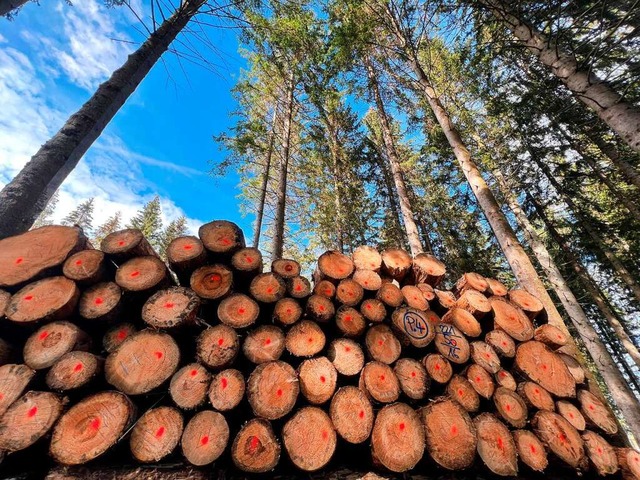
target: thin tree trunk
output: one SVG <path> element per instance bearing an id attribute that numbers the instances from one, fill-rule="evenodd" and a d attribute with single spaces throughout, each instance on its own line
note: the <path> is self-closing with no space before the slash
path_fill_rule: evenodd
<path id="1" fill-rule="evenodd" d="M 603 139 L 601 136 L 596 133 L 594 134 L 589 134 L 588 136 L 605 156 L 610 159 L 611 163 L 617 168 L 628 183 L 633 185 L 640 190 L 640 172 L 622 158 L 621 157 L 616 147 Z"/>
<path id="2" fill-rule="evenodd" d="M 331 113 L 327 112 L 323 107 L 322 118 L 328 136 L 329 144 L 332 160 L 334 191 L 334 199 L 336 211 L 337 247 L 340 252 L 344 254 L 344 228 L 345 222 L 343 208 L 343 198 L 341 185 L 341 170 L 340 166 L 341 162 L 341 146 L 338 139 L 335 125 L 332 122 L 330 117 Z"/>
<path id="3" fill-rule="evenodd" d="M 253 244 L 255 248 L 259 248 L 259 243 L 261 234 L 267 190 L 268 190 L 268 182 L 270 177 L 271 163 L 275 139 L 275 132 L 277 116 L 277 101 L 274 107 L 271 128 L 269 133 L 268 146 L 265 159 L 265 168 L 263 173 L 260 198 L 258 208 L 256 215 L 256 222 L 254 232 L 254 237 Z"/>
<path id="4" fill-rule="evenodd" d="M 26 4 L 28 0 L 0 0 L 0 17 L 5 16 L 11 13 L 15 10 Z"/>
<path id="5" fill-rule="evenodd" d="M 290 144 L 292 125 L 293 110 L 295 83 L 294 73 L 291 69 L 287 82 L 286 101 L 283 130 L 282 151 L 279 168 L 279 181 L 277 195 L 275 226 L 275 231 L 272 248 L 272 259 L 277 259 L 282 258 L 284 242 L 284 234 L 286 215 L 286 207 L 287 187 L 288 171 L 290 152 Z"/>
<path id="6" fill-rule="evenodd" d="M 50 140 L 46 142 L 17 175 L 0 193 L 0 239 L 28 230 L 50 199 L 69 173 L 119 110 L 183 28 L 196 13 L 205 0 L 194 0 L 184 2 L 181 7 L 154 32 L 150 36 L 105 83 L 101 84 L 94 95 L 82 106 Z"/>
<path id="7" fill-rule="evenodd" d="M 570 195 L 566 195 L 562 187 L 551 171 L 548 165 L 543 162 L 529 148 L 529 152 L 534 162 L 542 172 L 570 209 L 575 216 L 580 227 L 583 228 L 588 235 L 609 261 L 614 270 L 629 288 L 636 299 L 640 302 L 640 284 L 638 284 L 633 276 L 622 263 L 612 250 L 608 247 L 603 239 L 592 225 L 591 221 L 582 214 L 582 212 L 572 199 Z"/>
<path id="8" fill-rule="evenodd" d="M 540 299 L 544 306 L 548 316 L 548 322 L 558 328 L 571 338 L 567 327 L 530 260 L 501 210 L 495 198 L 472 159 L 469 152 L 430 83 L 418 60 L 417 54 L 399 29 L 392 12 L 388 11 L 390 19 L 394 22 L 394 28 L 397 39 L 407 56 L 408 61 L 438 122 L 450 144 L 465 176 L 473 191 L 519 284 Z M 618 407 L 623 411 L 633 436 L 640 438 L 640 409 L 638 403 L 634 402 L 622 402 Z M 621 395 L 625 392 L 621 391 L 617 395 Z M 573 349 L 578 350 L 574 343 Z"/>
<path id="9" fill-rule="evenodd" d="M 496 18 L 504 22 L 523 45 L 556 75 L 574 95 L 578 99 L 590 108 L 635 151 L 640 151 L 640 110 L 624 100 L 622 96 L 616 92 L 591 71 L 580 68 L 574 55 L 560 47 L 556 42 L 534 28 L 516 15 L 507 3 L 501 0 L 480 0 L 493 14 Z"/>
<path id="10" fill-rule="evenodd" d="M 414 219 L 413 210 L 408 196 L 406 184 L 401 170 L 399 157 L 395 145 L 391 127 L 380 92 L 379 87 L 375 73 L 368 57 L 365 57 L 365 64 L 369 80 L 369 86 L 375 99 L 377 108 L 381 123 L 381 127 L 386 156 L 388 160 L 395 186 L 398 195 L 402 217 L 412 255 L 416 255 L 423 252 L 423 249 L 415 220 Z"/>
<path id="11" fill-rule="evenodd" d="M 384 182 L 387 192 L 387 196 L 389 200 L 389 207 L 394 219 L 394 228 L 397 239 L 401 244 L 405 243 L 406 237 L 405 239 L 406 231 L 402 229 L 400 211 L 396 195 L 396 191 L 394 188 L 392 179 L 389 171 L 388 164 L 384 162 L 381 152 L 379 152 L 379 158 L 380 160 L 379 165 L 384 178 Z"/>

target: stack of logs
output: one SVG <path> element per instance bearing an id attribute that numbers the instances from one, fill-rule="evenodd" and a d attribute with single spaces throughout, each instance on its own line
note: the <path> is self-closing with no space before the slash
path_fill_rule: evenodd
<path id="1" fill-rule="evenodd" d="M 484 465 L 497 475 L 512 476 L 520 469 L 538 471 L 568 468 L 610 476 L 621 470 L 627 478 L 640 478 L 640 453 L 620 445 L 616 420 L 599 396 L 589 391 L 583 369 L 566 348 L 569 340 L 560 329 L 545 323 L 542 302 L 522 289 L 508 290 L 501 282 L 473 273 L 464 274 L 449 291 L 439 289 L 446 267 L 434 257 L 423 253 L 413 258 L 401 249 L 357 248 L 350 257 L 332 250 L 320 256 L 312 283 L 301 275 L 298 262 L 278 258 L 265 273 L 260 250 L 246 247 L 242 231 L 233 222 L 215 221 L 201 226 L 198 236 L 177 237 L 168 248 L 166 265 L 138 230 L 122 230 L 106 237 L 97 251 L 76 227 L 48 226 L 0 241 L 0 417 L 0 450 L 6 454 L 46 444 L 53 459 L 63 465 L 83 464 L 115 450 L 145 464 L 181 457 L 199 467 L 227 458 L 242 472 L 269 472 L 280 464 L 310 472 L 320 470 L 350 444 L 364 445 L 372 453 L 359 461 L 392 472 L 418 471 L 436 464 L 444 470 L 458 470 Z"/>

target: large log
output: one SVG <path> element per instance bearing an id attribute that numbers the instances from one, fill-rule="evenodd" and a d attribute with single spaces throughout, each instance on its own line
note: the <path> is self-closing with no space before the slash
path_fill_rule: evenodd
<path id="1" fill-rule="evenodd" d="M 99 250 L 90 249 L 81 251 L 72 255 L 64 262 L 62 271 L 64 276 L 72 280 L 81 285 L 91 285 L 105 280 L 108 272 L 113 264 L 109 265 L 111 262 L 107 261 L 103 252 Z"/>
<path id="2" fill-rule="evenodd" d="M 558 414 L 547 410 L 540 410 L 532 417 L 531 424 L 536 434 L 548 447 L 555 455 L 572 467 L 578 469 L 586 469 L 588 464 L 583 441 L 579 433 L 568 421 Z"/>
<path id="3" fill-rule="evenodd" d="M 363 391 L 353 386 L 346 386 L 339 389 L 332 398 L 330 406 L 330 414 L 332 422 L 338 434 L 346 441 L 350 443 L 357 444 L 364 442 L 369 438 L 372 429 L 375 416 L 371 403 Z"/>
<path id="4" fill-rule="evenodd" d="M 390 403 L 394 402 L 399 398 L 400 392 L 400 384 L 393 370 L 387 365 L 373 360 L 365 365 L 360 375 L 359 386 L 367 395 L 375 401 L 381 403 Z"/>
<path id="5" fill-rule="evenodd" d="M 136 423 L 132 430 L 129 444 L 132 455 L 135 459 L 141 462 L 157 462 L 173 452 L 179 443 L 183 430 L 183 419 L 181 414 L 177 409 L 170 407 L 163 406 L 151 409 L 144 413 Z"/>
<path id="6" fill-rule="evenodd" d="M 352 260 L 348 257 L 336 251 L 327 251 L 318 258 L 318 270 L 321 276 L 321 279 L 325 278 L 337 281 L 347 278 L 354 272 L 354 265 Z"/>
<path id="7" fill-rule="evenodd" d="M 329 346 L 327 350 L 327 357 L 332 363 L 339 374 L 346 376 L 351 376 L 359 374 L 364 366 L 365 358 L 363 351 L 359 344 L 352 340 L 344 338 L 334 339 Z"/>
<path id="8" fill-rule="evenodd" d="M 265 420 L 255 418 L 250 420 L 238 431 L 231 448 L 231 456 L 236 467 L 243 471 L 251 473 L 265 473 L 275 468 L 279 461 L 281 449 L 280 444 L 269 422 Z"/>
<path id="9" fill-rule="evenodd" d="M 190 289 L 183 287 L 172 287 L 157 292 L 148 299 L 143 306 L 142 311 L 142 318 L 145 323 L 151 327 L 158 329 L 169 329 L 191 324 L 195 323 L 200 305 L 200 298 Z"/>
<path id="10" fill-rule="evenodd" d="M 298 379 L 294 370 L 289 364 L 281 361 L 274 361 L 258 365 L 251 374 L 247 383 L 247 397 L 255 415 L 270 420 L 275 420 L 281 418 L 291 412 L 296 402 L 299 391 Z"/>
<path id="11" fill-rule="evenodd" d="M 299 365 L 297 373 L 300 387 L 300 391 L 310 404 L 319 405 L 328 402 L 334 394 L 337 383 L 337 371 L 330 360 L 326 357 L 318 357 L 305 360 Z"/>
<path id="12" fill-rule="evenodd" d="M 213 463 L 224 451 L 228 443 L 230 432 L 227 422 L 224 416 L 220 413 L 209 410 L 204 410 L 193 416 L 187 424 L 184 429 L 181 440 L 182 453 L 188 462 L 196 466 L 203 466 Z"/>
<path id="13" fill-rule="evenodd" d="M 260 308 L 257 302 L 247 295 L 240 293 L 234 293 L 221 301 L 217 309 L 217 315 L 220 322 L 235 329 L 241 329 L 249 327 L 255 323 L 260 313 Z"/>
<path id="14" fill-rule="evenodd" d="M 542 472 L 548 467 L 548 459 L 545 447 L 535 434 L 528 430 L 517 430 L 513 432 L 513 437 L 518 453 L 519 459 L 526 465 L 534 471 L 538 472 Z"/>
<path id="15" fill-rule="evenodd" d="M 285 336 L 282 330 L 275 326 L 267 325 L 263 325 L 248 333 L 242 345 L 243 353 L 246 358 L 253 363 L 258 364 L 274 361 L 279 359 L 284 351 L 285 347 Z"/>
<path id="16" fill-rule="evenodd" d="M 116 272 L 115 281 L 125 292 L 132 292 L 150 294 L 160 289 L 165 288 L 171 284 L 170 279 L 166 265 L 158 258 L 154 256 L 133 257 L 121 265 Z"/>
<path id="17" fill-rule="evenodd" d="M 235 224 L 231 222 L 223 220 L 217 220 L 202 225 L 199 229 L 198 234 L 205 248 L 215 256 L 229 256 L 236 251 L 245 247 L 245 240 L 242 230 Z"/>
<path id="18" fill-rule="evenodd" d="M 352 260 L 356 269 L 368 270 L 376 272 L 380 269 L 382 261 L 382 257 L 374 247 L 363 245 L 364 246 L 359 246 L 352 252 Z"/>
<path id="19" fill-rule="evenodd" d="M 28 338 L 23 349 L 23 357 L 26 364 L 33 369 L 38 370 L 49 368 L 61 358 L 65 354 L 74 350 L 86 351 L 90 348 L 91 340 L 89 336 L 75 325 L 66 321 L 57 321 L 45 325 L 39 329 Z"/>
<path id="20" fill-rule="evenodd" d="M 385 324 L 371 326 L 367 331 L 365 338 L 365 347 L 370 357 L 374 360 L 387 364 L 393 364 L 400 356 L 402 347 L 394 332 Z"/>
<path id="21" fill-rule="evenodd" d="M 321 469 L 330 461 L 335 451 L 337 440 L 337 436 L 330 418 L 324 411 L 316 407 L 304 407 L 296 412 L 285 424 L 282 431 L 283 444 L 293 464 L 302 471 L 312 472 Z"/>
<path id="22" fill-rule="evenodd" d="M 619 465 L 615 449 L 601 436 L 591 431 L 586 431 L 581 435 L 585 445 L 586 452 L 591 464 L 600 476 L 613 475 L 619 470 Z"/>
<path id="23" fill-rule="evenodd" d="M 189 284 L 191 289 L 201 298 L 205 300 L 217 300 L 223 298 L 231 292 L 233 284 L 233 275 L 231 270 L 223 265 L 216 264 L 214 265 L 205 265 L 195 270 L 191 275 Z"/>
<path id="24" fill-rule="evenodd" d="M 480 457 L 486 466 L 494 473 L 501 476 L 514 476 L 518 474 L 517 461 L 517 450 L 511 433 L 505 425 L 493 415 L 489 413 L 483 413 L 474 418 L 474 424 L 476 428 L 478 441 L 477 450 Z"/>
<path id="25" fill-rule="evenodd" d="M 57 320 L 69 317 L 73 313 L 80 296 L 80 291 L 74 282 L 62 276 L 47 278 L 28 284 L 12 296 L 5 310 L 6 317 L 13 322 L 22 323 Z"/>
<path id="26" fill-rule="evenodd" d="M 425 398 L 429 388 L 430 379 L 423 365 L 417 360 L 409 358 L 401 358 L 396 363 L 393 370 L 400 384 L 401 389 L 405 396 L 412 400 L 421 400 Z"/>
<path id="27" fill-rule="evenodd" d="M 323 350 L 326 342 L 326 338 L 324 333 L 316 323 L 308 320 L 304 320 L 295 324 L 286 335 L 285 341 L 285 345 L 288 352 L 297 357 L 310 357 L 318 353 Z"/>
<path id="28" fill-rule="evenodd" d="M 575 397 L 576 393 L 576 385 L 574 379 L 563 360 L 556 354 L 549 349 L 545 344 L 535 341 L 530 341 L 519 345 L 517 349 L 514 366 L 532 381 L 537 383 L 551 393 L 559 397 Z"/>

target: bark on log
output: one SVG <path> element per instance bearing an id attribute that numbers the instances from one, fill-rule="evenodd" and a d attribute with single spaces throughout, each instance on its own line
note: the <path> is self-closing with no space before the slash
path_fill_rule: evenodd
<path id="1" fill-rule="evenodd" d="M 353 386 L 346 386 L 339 389 L 332 398 L 330 406 L 330 416 L 335 429 L 342 439 L 350 443 L 357 444 L 365 442 L 369 437 L 371 433 L 375 416 L 371 403 L 364 392 Z"/>
<path id="2" fill-rule="evenodd" d="M 542 343 L 535 341 L 529 341 L 518 345 L 514 365 L 521 372 L 531 380 L 537 383 L 553 394 L 559 397 L 575 397 L 576 393 L 576 385 L 574 379 L 563 360 Z"/>
<path id="3" fill-rule="evenodd" d="M 227 369 L 215 374 L 212 378 L 208 394 L 209 401 L 216 411 L 224 412 L 234 409 L 239 405 L 245 394 L 245 380 L 243 375 L 238 369 Z"/>
<path id="4" fill-rule="evenodd" d="M 139 229 L 126 229 L 111 233 L 104 238 L 101 243 L 100 248 L 103 252 L 117 264 L 120 265 L 131 258 L 147 256 L 157 256 L 157 254 Z"/>
<path id="5" fill-rule="evenodd" d="M 158 329 L 169 329 L 192 324 L 196 321 L 196 317 L 200 306 L 200 299 L 195 292 L 190 289 L 183 287 L 172 287 L 168 289 L 158 291 L 147 300 L 143 306 L 142 311 L 142 318 L 145 323 L 151 327 Z"/>
<path id="6" fill-rule="evenodd" d="M 279 462 L 281 450 L 280 443 L 269 422 L 263 419 L 253 418 L 241 427 L 235 438 L 231 448 L 231 455 L 235 466 L 244 472 L 255 473 L 265 473 L 275 468 Z"/>
<path id="7" fill-rule="evenodd" d="M 282 330 L 276 326 L 264 325 L 251 331 L 245 338 L 242 347 L 244 356 L 250 361 L 255 364 L 259 364 L 277 360 L 280 358 L 285 348 L 285 336 Z"/>
<path id="8" fill-rule="evenodd" d="M 285 346 L 288 352 L 294 356 L 299 357 L 310 357 L 318 353 L 323 350 L 326 342 L 326 338 L 324 333 L 316 323 L 308 320 L 304 320 L 295 324 L 286 335 L 285 340 Z"/>
<path id="9" fill-rule="evenodd" d="M 6 308 L 12 295 L 8 292 L 3 290 L 0 290 L 0 320 L 4 319 L 6 310 Z"/>
<path id="10" fill-rule="evenodd" d="M 23 357 L 26 364 L 35 370 L 39 370 L 49 368 L 61 358 L 65 354 L 74 350 L 85 351 L 89 349 L 91 341 L 89 336 L 72 323 L 64 321 L 59 321 L 50 323 L 42 327 L 29 337 L 26 342 L 23 351 Z"/>
<path id="11" fill-rule="evenodd" d="M 333 395 L 335 391 L 337 383 L 337 371 L 330 360 L 326 357 L 319 357 L 311 359 L 305 360 L 299 365 L 297 373 L 300 387 L 300 391 L 310 404 L 320 405 L 329 401 Z"/>
<path id="12" fill-rule="evenodd" d="M 110 281 L 96 284 L 83 291 L 80 297 L 78 305 L 78 311 L 81 317 L 92 322 L 108 322 L 115 321 L 121 313 L 122 309 L 122 289 L 115 283 Z"/>
<path id="13" fill-rule="evenodd" d="M 517 455 L 516 447 L 511 433 L 504 424 L 493 415 L 489 413 L 482 413 L 474 419 L 478 439 L 477 450 L 480 457 L 486 466 L 494 473 L 501 476 L 514 476 L 518 474 Z"/>
<path id="14" fill-rule="evenodd" d="M 568 421 L 558 414 L 545 410 L 540 410 L 534 416 L 530 422 L 536 434 L 556 456 L 572 467 L 577 469 L 584 470 L 588 467 L 587 459 L 584 447 L 584 443 L 579 433 Z"/>
<path id="15" fill-rule="evenodd" d="M 25 323 L 57 320 L 70 317 L 74 311 L 80 296 L 80 291 L 74 282 L 62 276 L 58 276 L 44 279 L 28 284 L 12 296 L 4 312 L 8 320 L 18 323 Z"/>
<path id="16" fill-rule="evenodd" d="M 69 257 L 64 263 L 62 272 L 64 276 L 84 286 L 91 285 L 105 280 L 110 267 L 104 253 L 99 250 L 90 249 L 77 252 Z"/>
<path id="17" fill-rule="evenodd" d="M 226 448 L 229 440 L 229 427 L 224 416 L 220 413 L 209 410 L 199 412 L 191 418 L 184 429 L 181 440 L 182 453 L 188 462 L 196 466 L 202 466 L 211 464 L 220 457 Z"/>
<path id="18" fill-rule="evenodd" d="M 236 251 L 246 246 L 243 232 L 237 225 L 231 222 L 223 220 L 218 220 L 204 224 L 199 228 L 198 235 L 202 242 L 205 248 L 215 256 L 230 256 Z"/>
<path id="19" fill-rule="evenodd" d="M 200 407 L 205 401 L 211 380 L 211 376 L 207 370 L 199 363 L 191 363 L 184 366 L 180 369 L 172 376 L 169 387 L 169 393 L 173 402 L 182 410 L 191 410 Z"/>
<path id="20" fill-rule="evenodd" d="M 158 462 L 173 452 L 179 443 L 183 430 L 183 421 L 182 414 L 175 408 L 163 406 L 145 412 L 136 423 L 132 430 L 129 444 L 132 455 L 135 459 L 143 463 Z"/>
<path id="21" fill-rule="evenodd" d="M 215 369 L 225 368 L 233 363 L 239 351 L 240 345 L 240 341 L 238 336 L 234 329 L 225 325 L 220 324 L 205 330 L 199 335 L 196 341 L 196 356 L 199 362 L 210 368 Z"/>
<path id="22" fill-rule="evenodd" d="M 319 470 L 329 462 L 335 451 L 337 440 L 337 436 L 330 418 L 324 411 L 316 407 L 304 407 L 296 412 L 285 424 L 282 431 L 283 444 L 293 464 L 301 470 L 311 472 Z"/>
<path id="23" fill-rule="evenodd" d="M 332 341 L 327 350 L 327 357 L 332 363 L 335 368 L 341 375 L 348 376 L 353 376 L 359 374 L 363 368 L 365 359 L 363 351 L 359 344 L 352 340 L 344 338 L 339 338 Z"/>
<path id="24" fill-rule="evenodd" d="M 77 351 L 73 351 L 62 356 L 51 368 L 47 373 L 45 381 L 49 388 L 56 391 L 65 391 L 79 388 L 84 386 L 91 382 L 95 377 L 102 373 L 104 360 L 88 352 Z"/>
<path id="25" fill-rule="evenodd" d="M 275 420 L 281 418 L 291 412 L 296 402 L 299 391 L 298 379 L 294 370 L 289 364 L 281 361 L 274 361 L 258 365 L 251 374 L 247 382 L 247 397 L 255 415 L 270 420 Z"/>

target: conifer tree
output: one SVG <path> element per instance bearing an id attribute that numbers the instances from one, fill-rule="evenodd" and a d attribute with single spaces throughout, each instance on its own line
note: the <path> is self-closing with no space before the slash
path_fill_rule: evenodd
<path id="1" fill-rule="evenodd" d="M 57 190 L 56 193 L 52 196 L 50 201 L 47 204 L 45 208 L 40 214 L 34 223 L 32 228 L 36 228 L 44 226 L 53 224 L 53 220 L 52 217 L 54 213 L 58 203 L 59 199 L 59 193 Z"/>
<path id="2" fill-rule="evenodd" d="M 161 244 L 162 232 L 162 224 L 160 199 L 157 194 L 154 198 L 143 206 L 130 221 L 127 225 L 127 228 L 133 228 L 141 230 L 144 235 L 157 250 Z"/>
<path id="3" fill-rule="evenodd" d="M 86 235 L 90 235 L 92 228 L 94 204 L 94 199 L 93 197 L 81 203 L 62 220 L 63 225 L 73 226 L 76 225 L 82 228 Z"/>
<path id="4" fill-rule="evenodd" d="M 185 234 L 187 230 L 186 217 L 182 215 L 176 219 L 172 220 L 167 226 L 162 233 L 160 237 L 159 252 L 163 258 L 165 257 L 167 248 L 172 241 L 176 238 Z"/>
<path id="5" fill-rule="evenodd" d="M 99 247 L 103 239 L 108 235 L 120 229 L 121 227 L 121 219 L 122 215 L 120 211 L 117 211 L 114 215 L 110 217 L 102 224 L 96 228 L 94 233 L 93 240 L 96 247 Z"/>

